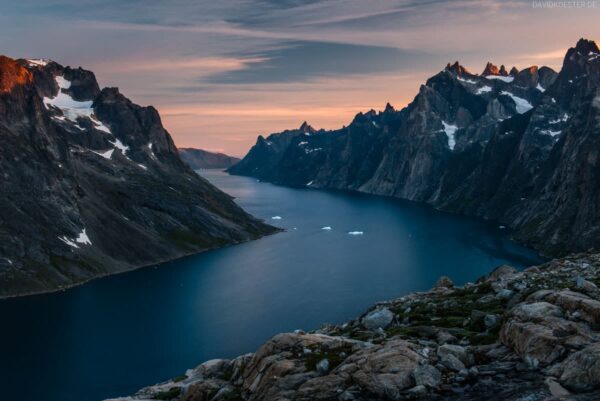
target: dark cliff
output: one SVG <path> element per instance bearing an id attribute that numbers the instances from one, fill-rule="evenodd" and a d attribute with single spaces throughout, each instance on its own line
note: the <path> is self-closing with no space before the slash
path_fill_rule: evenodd
<path id="1" fill-rule="evenodd" d="M 183 163 L 169 134 L 163 127 L 158 113 L 154 108 L 135 105 L 115 88 L 100 89 L 92 72 L 62 66 L 51 61 L 33 60 L 15 60 L 0 56 L 0 171 L 2 175 L 2 196 L 0 200 L 0 297 L 54 290 L 101 276 L 163 261 L 216 247 L 260 237 L 273 229 L 250 216 L 238 207 L 229 196 L 214 187 Z"/>
<path id="2" fill-rule="evenodd" d="M 488 64 L 483 75 L 472 74 L 458 63 L 450 65 L 422 85 L 415 99 L 404 109 L 397 111 L 389 106 L 382 112 L 359 113 L 348 127 L 333 131 L 313 131 L 293 130 L 260 138 L 242 161 L 228 170 L 232 174 L 248 175 L 279 184 L 350 190 L 425 202 L 439 209 L 497 220 L 515 229 L 517 239 L 547 255 L 555 256 L 600 247 L 600 142 L 600 52 L 594 42 L 582 39 L 568 51 L 559 74 L 547 67 L 505 70 Z"/>

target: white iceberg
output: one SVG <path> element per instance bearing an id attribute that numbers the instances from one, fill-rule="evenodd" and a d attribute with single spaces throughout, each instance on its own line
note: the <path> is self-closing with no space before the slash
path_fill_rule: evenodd
<path id="1" fill-rule="evenodd" d="M 351 231 L 347 233 L 350 235 L 354 235 L 352 236 L 361 235 L 365 234 L 363 232 L 363 231 Z"/>

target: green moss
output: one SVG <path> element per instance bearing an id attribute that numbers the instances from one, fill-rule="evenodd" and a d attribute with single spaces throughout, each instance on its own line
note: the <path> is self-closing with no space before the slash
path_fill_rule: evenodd
<path id="1" fill-rule="evenodd" d="M 172 381 L 176 383 L 179 382 L 180 382 L 188 378 L 188 376 L 184 374 L 181 375 L 173 378 Z"/>
<path id="2" fill-rule="evenodd" d="M 178 387 L 173 387 L 168 390 L 169 391 L 165 391 L 155 394 L 152 399 L 160 400 L 164 400 L 166 401 L 171 400 L 176 398 L 180 395 L 181 391 L 182 390 Z"/>
<path id="3" fill-rule="evenodd" d="M 316 366 L 322 359 L 328 359 L 330 371 L 334 369 L 344 361 L 352 352 L 352 346 L 348 344 L 341 345 L 343 346 L 325 350 L 317 348 L 309 348 L 313 352 L 306 354 L 305 365 L 308 371 L 312 371 L 316 370 Z"/>

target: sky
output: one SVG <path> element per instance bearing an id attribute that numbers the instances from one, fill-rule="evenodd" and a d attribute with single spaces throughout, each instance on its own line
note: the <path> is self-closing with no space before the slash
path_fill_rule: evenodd
<path id="1" fill-rule="evenodd" d="M 426 0 L 23 0 L 0 0 L 0 53 L 16 58 L 49 58 L 64 65 L 79 66 L 94 71 L 101 86 L 119 87 L 121 92 L 138 104 L 155 106 L 159 111 L 164 124 L 179 147 L 197 147 L 242 157 L 255 142 L 257 136 L 299 127 L 305 119 L 315 128 L 335 129 L 349 123 L 357 112 L 371 109 L 382 110 L 388 101 L 398 109 L 410 102 L 426 79 L 443 69 L 448 62 L 458 60 L 472 72 L 481 73 L 487 61 L 521 68 L 533 65 L 546 65 L 559 70 L 565 53 L 581 37 L 600 40 L 600 0 L 573 2 L 506 0 L 454 1 Z"/>

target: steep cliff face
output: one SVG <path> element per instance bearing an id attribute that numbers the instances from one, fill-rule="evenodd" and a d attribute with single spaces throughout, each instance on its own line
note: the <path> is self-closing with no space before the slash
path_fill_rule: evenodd
<path id="1" fill-rule="evenodd" d="M 194 148 L 179 148 L 178 151 L 181 158 L 184 162 L 194 170 L 203 169 L 223 169 L 228 168 L 240 161 L 240 159 L 220 153 L 216 153 Z"/>
<path id="2" fill-rule="evenodd" d="M 548 255 L 558 255 L 600 246 L 600 212 L 597 207 L 600 195 L 599 130 L 598 126 L 600 53 L 595 43 L 583 39 L 567 52 L 560 74 L 546 67 L 531 67 L 523 70 L 499 68 L 489 63 L 482 75 L 473 74 L 458 63 L 450 64 L 421 87 L 413 102 L 399 112 L 389 106 L 382 112 L 359 113 L 349 126 L 337 131 L 304 132 L 297 130 L 271 135 L 265 140 L 261 137 L 243 160 L 228 170 L 233 174 L 250 175 L 265 180 L 288 185 L 352 190 L 425 202 L 441 209 L 498 220 L 517 230 L 517 238 Z"/>
<path id="3" fill-rule="evenodd" d="M 272 228 L 251 217 L 234 204 L 231 198 L 202 179 L 181 161 L 171 137 L 163 127 L 156 109 L 137 106 L 113 88 L 100 89 L 92 72 L 62 66 L 54 62 L 41 60 L 16 60 L 0 57 L 0 169 L 2 176 L 2 196 L 0 200 L 0 297 L 52 290 L 104 275 L 175 258 L 183 255 L 254 238 L 272 232 Z"/>

